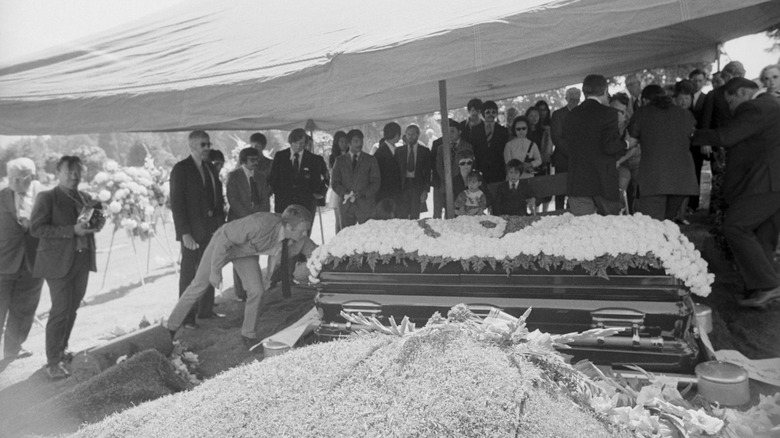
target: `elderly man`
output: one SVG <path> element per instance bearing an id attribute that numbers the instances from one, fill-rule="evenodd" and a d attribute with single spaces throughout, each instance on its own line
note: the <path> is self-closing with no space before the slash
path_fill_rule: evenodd
<path id="1" fill-rule="evenodd" d="M 209 135 L 204 131 L 197 130 L 190 133 L 188 137 L 190 156 L 174 165 L 170 177 L 170 191 L 171 207 L 177 240 L 181 241 L 181 267 L 179 281 L 179 295 L 180 297 L 193 278 L 205 248 L 217 228 L 225 222 L 224 211 L 224 200 L 222 194 L 222 185 L 217 172 L 208 160 L 211 144 Z M 223 315 L 214 312 L 214 291 L 212 287 L 206 292 L 197 309 L 197 317 L 205 319 Z M 196 312 L 192 311 L 184 323 L 187 328 L 198 328 L 196 321 Z"/>
<path id="2" fill-rule="evenodd" d="M 28 158 L 18 158 L 7 162 L 7 170 L 9 186 L 0 191 L 0 338 L 5 325 L 4 350 L 3 359 L 7 361 L 30 356 L 32 353 L 22 348 L 31 328 L 40 297 L 43 280 L 32 275 L 39 240 L 30 234 L 30 218 L 34 200 L 38 190 L 37 181 L 32 181 L 36 171 L 34 162 Z"/>
<path id="3" fill-rule="evenodd" d="M 570 152 L 569 169 L 567 183 L 567 192 L 571 214 L 582 215 L 597 213 L 604 215 L 611 214 L 618 214 L 621 207 L 618 180 L 618 172 L 615 164 L 619 153 L 627 149 L 627 143 L 621 139 L 617 110 L 607 106 L 608 101 L 607 82 L 606 77 L 599 75 L 588 75 L 583 82 L 583 92 L 586 98 L 584 102 L 572 110 L 566 120 L 563 136 Z"/>
<path id="4" fill-rule="evenodd" d="M 733 113 L 732 121 L 721 128 L 696 131 L 692 141 L 693 145 L 725 147 L 728 151 L 723 186 L 723 194 L 729 205 L 722 226 L 723 232 L 732 250 L 745 284 L 746 296 L 738 300 L 739 305 L 747 307 L 762 307 L 780 299 L 780 282 L 775 271 L 773 259 L 780 231 L 780 122 L 780 106 L 775 98 L 765 93 L 756 96 L 759 87 L 752 81 L 738 77 L 729 80 L 724 86 L 724 95 Z"/>
<path id="5" fill-rule="evenodd" d="M 52 380 L 67 377 L 69 372 L 65 365 L 72 357 L 67 348 L 70 335 L 73 328 L 79 307 L 86 291 L 90 271 L 96 271 L 96 254 L 94 234 L 98 230 L 90 227 L 89 222 L 84 220 L 83 213 L 93 205 L 89 195 L 78 190 L 82 171 L 82 162 L 78 156 L 63 156 L 58 162 L 56 167 L 58 184 L 55 188 L 42 192 L 37 196 L 30 218 L 30 233 L 40 239 L 32 276 L 43 276 L 46 280 L 51 294 L 51 307 L 46 328 L 47 373 Z"/>
<path id="6" fill-rule="evenodd" d="M 294 204 L 289 206 L 281 213 L 258 212 L 226 224 L 217 231 L 204 251 L 196 274 L 180 298 L 168 319 L 167 326 L 172 335 L 180 328 L 190 310 L 209 287 L 219 287 L 222 280 L 221 273 L 223 268 L 227 263 L 232 262 L 246 289 L 248 298 L 246 303 L 241 334 L 247 348 L 256 344 L 258 339 L 257 324 L 262 304 L 263 295 L 270 285 L 270 275 L 277 267 L 282 265 L 282 255 L 286 253 L 292 258 L 298 254 L 310 255 L 315 245 L 307 236 L 313 218 L 306 207 Z M 269 256 L 268 277 L 264 282 L 257 257 L 261 254 Z"/>

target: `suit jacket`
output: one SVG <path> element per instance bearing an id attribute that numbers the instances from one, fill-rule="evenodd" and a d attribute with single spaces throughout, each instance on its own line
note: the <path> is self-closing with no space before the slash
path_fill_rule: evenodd
<path id="1" fill-rule="evenodd" d="M 566 119 L 564 127 L 564 139 L 570 152 L 569 161 L 567 194 L 570 196 L 585 197 L 602 196 L 609 200 L 619 200 L 618 175 L 616 164 L 617 155 L 626 149 L 626 144 L 622 141 L 618 127 L 617 111 L 592 99 L 587 100 L 572 110 Z"/>
<path id="2" fill-rule="evenodd" d="M 216 193 L 216 205 L 211 207 L 213 201 L 209 198 L 204 181 L 194 159 L 190 156 L 174 165 L 170 175 L 170 191 L 171 207 L 176 233 L 176 240 L 181 241 L 183 235 L 190 234 L 199 245 L 207 245 L 216 229 L 225 222 L 224 211 L 224 202 L 222 185 L 215 168 L 209 163 L 204 160 L 213 177 L 214 189 Z"/>
<path id="3" fill-rule="evenodd" d="M 725 97 L 725 86 L 721 86 L 708 93 L 704 101 L 703 106 L 701 111 L 699 129 L 716 129 L 725 125 L 727 121 L 731 119 L 731 111 Z"/>
<path id="4" fill-rule="evenodd" d="M 80 212 L 80 208 L 67 192 L 58 186 L 50 190 L 41 192 L 37 197 L 32 211 L 30 231 L 31 235 L 39 239 L 33 272 L 33 276 L 55 279 L 64 277 L 70 269 L 74 260 L 77 244 L 77 237 L 74 232 L 74 227 Z M 90 254 L 90 270 L 96 272 L 95 242 L 93 233 L 85 236 Z M 83 192 L 79 192 L 87 203 L 91 202 L 90 196 Z"/>
<path id="5" fill-rule="evenodd" d="M 697 127 L 700 127 L 701 119 L 703 114 L 704 104 L 707 94 L 701 91 L 698 96 L 692 103 L 690 110 L 693 114 L 697 123 Z"/>
<path id="6" fill-rule="evenodd" d="M 505 166 L 503 158 L 504 147 L 509 140 L 509 133 L 507 129 L 499 124 L 495 123 L 491 137 L 488 139 L 486 131 L 486 125 L 483 121 L 474 126 L 470 126 L 467 119 L 461 123 L 462 132 L 461 136 L 467 143 L 471 144 L 475 155 L 474 169 L 481 171 L 486 184 L 505 180 L 506 176 Z"/>
<path id="7" fill-rule="evenodd" d="M 431 150 L 418 142 L 416 150 L 414 176 L 415 174 L 415 187 L 418 193 L 428 191 L 431 179 Z M 400 170 L 401 180 L 401 188 L 406 189 L 406 177 L 408 160 L 409 146 L 405 144 L 396 149 L 395 159 Z"/>
<path id="8" fill-rule="evenodd" d="M 727 147 L 726 167 L 723 185 L 724 197 L 730 203 L 739 198 L 747 196 L 772 192 L 780 192 L 780 118 L 780 105 L 774 97 L 765 93 L 760 95 L 753 100 L 743 103 L 736 108 L 732 119 L 726 126 L 713 130 L 700 130 L 695 133 L 692 141 L 694 145 L 707 145 Z"/>
<path id="9" fill-rule="evenodd" d="M 400 167 L 396 158 L 397 154 L 394 156 L 384 139 L 380 140 L 379 146 L 373 156 L 375 157 L 379 168 L 379 172 L 381 180 L 379 189 L 376 196 L 376 200 L 379 201 L 385 198 L 391 198 L 395 199 L 401 192 L 402 182 L 403 176 L 401 172 Z"/>
<path id="10" fill-rule="evenodd" d="M 314 215 L 316 211 L 316 204 L 314 195 L 318 194 L 324 197 L 327 191 L 327 187 L 324 182 L 320 168 L 320 158 L 314 154 L 305 150 L 301 151 L 299 167 L 297 172 L 293 171 L 291 158 L 293 154 L 289 148 L 277 152 L 274 157 L 269 178 L 269 182 L 275 197 L 275 212 L 282 213 L 288 205 L 296 204 L 304 206 Z"/>
<path id="11" fill-rule="evenodd" d="M 228 174 L 226 186 L 228 205 L 229 203 L 228 221 L 232 221 L 249 215 L 256 212 L 270 212 L 270 203 L 271 189 L 267 182 L 267 175 L 257 170 L 252 173 L 255 180 L 255 185 L 259 194 L 260 200 L 260 204 L 253 204 L 252 199 L 252 193 L 248 178 L 242 166 L 239 166 Z"/>
<path id="12" fill-rule="evenodd" d="M 332 174 L 332 188 L 343 201 L 345 195 L 351 192 L 355 192 L 356 200 L 353 204 L 359 213 L 357 217 L 369 217 L 373 216 L 375 205 L 376 196 L 381 184 L 380 170 L 376 158 L 362 151 L 358 157 L 358 161 L 355 171 L 352 170 L 352 155 L 348 153 L 340 155 L 335 162 Z M 350 204 L 342 204 L 340 208 L 350 208 Z"/>
<path id="13" fill-rule="evenodd" d="M 0 190 L 0 274 L 16 274 L 22 266 L 23 262 L 28 271 L 33 271 L 38 243 L 38 239 L 32 236 L 29 231 L 24 229 L 19 222 L 16 209 L 15 195 L 10 186 Z"/>
<path id="14" fill-rule="evenodd" d="M 551 129 L 550 131 L 551 139 L 555 148 L 551 160 L 552 164 L 556 169 L 556 173 L 566 172 L 568 168 L 568 148 L 563 133 L 565 121 L 571 111 L 567 106 L 565 106 L 553 112 L 551 118 Z"/>
<path id="15" fill-rule="evenodd" d="M 535 197 L 528 181 L 521 179 L 516 190 L 511 190 L 508 181 L 503 182 L 497 187 L 494 202 L 492 206 L 492 214 L 497 216 L 502 215 L 523 216 L 527 216 L 526 205 L 527 200 Z"/>

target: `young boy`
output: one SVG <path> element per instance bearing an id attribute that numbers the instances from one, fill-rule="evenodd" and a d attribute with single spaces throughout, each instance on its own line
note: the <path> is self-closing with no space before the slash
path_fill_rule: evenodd
<path id="1" fill-rule="evenodd" d="M 467 178 L 467 188 L 459 194 L 455 202 L 455 212 L 457 216 L 464 215 L 482 215 L 487 206 L 487 200 L 485 194 L 480 188 L 482 181 L 482 174 L 478 171 L 472 171 Z"/>
<path id="2" fill-rule="evenodd" d="M 493 206 L 493 215 L 497 216 L 502 215 L 527 216 L 529 211 L 535 211 L 535 199 L 527 180 L 521 180 L 521 176 L 524 168 L 523 162 L 517 159 L 512 159 L 507 164 L 507 181 L 501 184 L 498 188 Z"/>

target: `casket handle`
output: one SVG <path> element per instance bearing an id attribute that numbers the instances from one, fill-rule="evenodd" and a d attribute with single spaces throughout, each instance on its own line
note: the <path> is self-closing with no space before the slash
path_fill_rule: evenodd
<path id="1" fill-rule="evenodd" d="M 630 327 L 632 331 L 632 344 L 636 347 L 640 347 L 640 330 L 645 329 L 644 325 L 645 313 L 633 309 L 623 308 L 601 308 L 591 312 L 592 321 L 591 328 L 603 328 Z"/>

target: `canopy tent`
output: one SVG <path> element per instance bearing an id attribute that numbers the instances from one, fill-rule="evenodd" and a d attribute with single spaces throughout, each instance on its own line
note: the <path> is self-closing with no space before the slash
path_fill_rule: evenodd
<path id="1" fill-rule="evenodd" d="M 290 0 L 282 2 L 258 2 L 251 0 L 188 2 L 160 14 L 16 64 L 0 66 L 0 134 L 14 135 L 205 129 L 257 129 L 302 127 L 310 118 L 323 130 L 438 110 L 438 80 L 447 80 L 450 101 L 461 105 L 474 95 L 486 99 L 504 98 L 579 82 L 588 73 L 612 75 L 654 66 L 714 60 L 719 42 L 759 31 L 780 22 L 780 2 L 776 0 L 498 0 L 455 4 L 450 0 L 374 0 L 365 3 L 352 0 Z"/>

